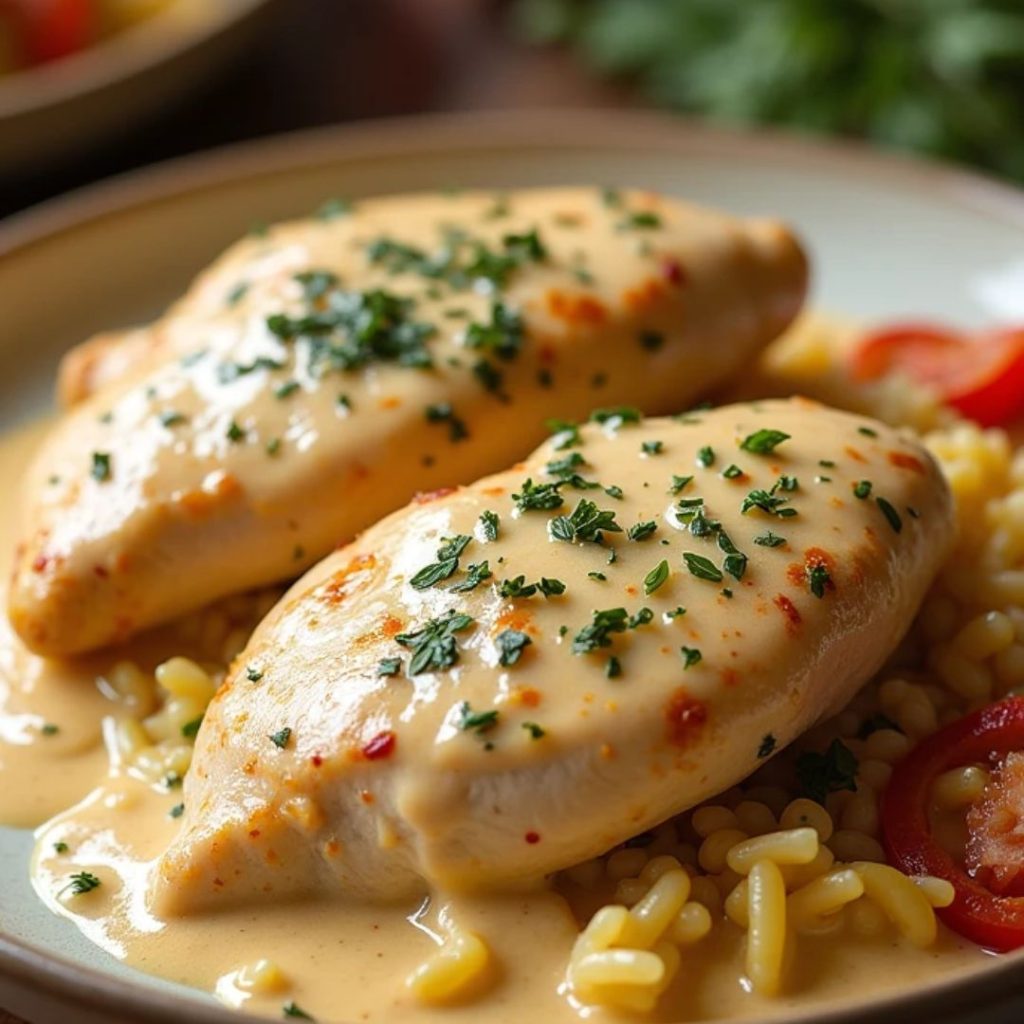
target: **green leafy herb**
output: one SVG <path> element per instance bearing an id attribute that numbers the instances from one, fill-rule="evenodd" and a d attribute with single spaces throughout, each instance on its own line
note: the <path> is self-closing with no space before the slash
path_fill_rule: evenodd
<path id="1" fill-rule="evenodd" d="M 651 570 L 647 574 L 644 579 L 644 588 L 645 594 L 650 595 L 663 585 L 668 580 L 670 573 L 668 561 L 663 559 Z"/>
<path id="2" fill-rule="evenodd" d="M 619 406 L 620 407 L 602 408 L 592 411 L 590 418 L 592 421 L 615 430 L 623 424 L 639 424 L 643 418 L 641 411 L 633 407 Z"/>
<path id="3" fill-rule="evenodd" d="M 69 881 L 62 891 L 70 890 L 73 895 L 82 895 L 92 891 L 100 887 L 102 883 L 100 879 L 94 874 L 87 871 L 81 871 L 71 875 Z"/>
<path id="4" fill-rule="evenodd" d="M 291 727 L 284 727 L 268 737 L 278 749 L 285 749 L 289 742 L 292 732 Z"/>
<path id="5" fill-rule="evenodd" d="M 661 227 L 662 223 L 661 218 L 658 214 L 652 211 L 638 211 L 627 214 L 625 218 L 620 222 L 618 226 L 624 229 L 652 229 Z"/>
<path id="6" fill-rule="evenodd" d="M 640 541 L 649 537 L 655 533 L 657 529 L 657 523 L 654 521 L 642 521 L 628 528 L 627 533 L 628 539 L 634 541 Z"/>
<path id="7" fill-rule="evenodd" d="M 895 533 L 900 533 L 902 529 L 902 520 L 897 511 L 889 501 L 882 497 L 876 497 L 876 503 L 878 507 Z"/>
<path id="8" fill-rule="evenodd" d="M 533 596 L 538 591 L 538 584 L 535 583 L 527 584 L 525 575 L 520 575 L 511 579 L 504 579 L 499 586 L 499 595 L 503 598 L 525 598 Z"/>
<path id="9" fill-rule="evenodd" d="M 482 536 L 485 541 L 492 542 L 497 540 L 499 534 L 500 522 L 498 514 L 491 510 L 485 510 L 480 516 L 478 520 Z"/>
<path id="10" fill-rule="evenodd" d="M 782 518 L 788 518 L 798 515 L 797 510 L 788 506 L 788 499 L 775 494 L 775 487 L 770 492 L 762 489 L 755 489 L 749 492 L 742 502 L 741 513 L 745 514 L 753 509 L 757 509 L 769 515 L 773 515 Z"/>
<path id="11" fill-rule="evenodd" d="M 174 410 L 164 410 L 159 415 L 159 420 L 162 426 L 168 428 L 185 423 L 186 417 L 181 413 Z"/>
<path id="12" fill-rule="evenodd" d="M 379 662 L 377 668 L 377 675 L 383 677 L 388 677 L 397 675 L 401 668 L 401 658 L 396 656 L 382 658 Z"/>
<path id="13" fill-rule="evenodd" d="M 69 851 L 69 847 L 67 843 L 62 841 L 59 841 L 52 844 L 52 847 L 55 853 L 60 854 L 64 854 Z"/>
<path id="14" fill-rule="evenodd" d="M 186 807 L 182 801 L 173 806 L 168 813 L 170 817 L 176 819 L 182 816 Z"/>
<path id="15" fill-rule="evenodd" d="M 672 479 L 672 484 L 668 492 L 673 495 L 679 494 L 683 490 L 693 481 L 693 475 L 681 476 L 673 474 Z"/>
<path id="16" fill-rule="evenodd" d="M 743 470 L 735 464 L 730 464 L 727 468 L 722 471 L 722 477 L 726 479 L 734 479 L 743 476 Z"/>
<path id="17" fill-rule="evenodd" d="M 699 649 L 683 646 L 679 650 L 684 660 L 684 670 L 692 667 L 699 663 L 702 659 L 702 654 Z"/>
<path id="18" fill-rule="evenodd" d="M 109 480 L 112 474 L 111 459 L 111 454 L 106 452 L 94 451 L 92 454 L 91 475 L 94 479 L 100 482 L 105 482 Z"/>
<path id="19" fill-rule="evenodd" d="M 205 715 L 201 714 L 200 715 L 181 726 L 181 733 L 184 738 L 194 739 L 197 735 Z"/>
<path id="20" fill-rule="evenodd" d="M 592 622 L 580 630 L 573 639 L 572 649 L 574 654 L 584 654 L 612 644 L 611 634 L 624 632 L 627 628 L 628 614 L 625 608 L 613 608 L 594 612 Z"/>
<path id="21" fill-rule="evenodd" d="M 834 739 L 825 753 L 807 752 L 800 755 L 796 762 L 797 777 L 803 793 L 823 806 L 829 793 L 846 790 L 856 792 L 856 777 L 858 769 L 857 757 L 838 739 Z"/>
<path id="22" fill-rule="evenodd" d="M 569 516 L 561 515 L 552 519 L 549 525 L 551 536 L 555 539 L 569 542 L 580 541 L 599 542 L 601 532 L 622 532 L 622 528 L 615 521 L 615 512 L 611 510 L 599 510 L 594 503 L 586 499 L 580 499 L 576 507 Z"/>
<path id="23" fill-rule="evenodd" d="M 664 334 L 659 332 L 650 330 L 646 330 L 641 332 L 639 337 L 641 346 L 648 351 L 656 351 L 663 347 L 665 340 Z"/>
<path id="24" fill-rule="evenodd" d="M 283 1017 L 288 1018 L 300 1019 L 314 1021 L 313 1017 L 302 1009 L 293 1001 L 282 1006 L 282 1013 Z"/>
<path id="25" fill-rule="evenodd" d="M 473 711 L 469 702 L 464 700 L 459 707 L 458 727 L 464 731 L 472 731 L 481 734 L 491 730 L 498 724 L 499 714 L 498 710 L 492 710 L 477 712 Z"/>
<path id="26" fill-rule="evenodd" d="M 58 734 L 60 730 L 58 724 L 46 722 L 42 726 L 40 731 L 43 736 L 51 737 Z"/>
<path id="27" fill-rule="evenodd" d="M 863 721 L 856 734 L 858 739 L 866 739 L 875 732 L 882 730 L 891 730 L 902 733 L 903 731 L 899 724 L 884 714 L 878 713 Z"/>
<path id="28" fill-rule="evenodd" d="M 428 405 L 425 410 L 425 415 L 428 422 L 435 423 L 448 423 L 450 440 L 455 444 L 469 437 L 469 432 L 464 422 L 455 414 L 451 403 L 444 402 Z"/>
<path id="29" fill-rule="evenodd" d="M 539 591 L 546 597 L 558 596 L 564 593 L 566 589 L 565 583 L 559 579 L 541 577 L 537 585 Z"/>
<path id="30" fill-rule="evenodd" d="M 770 529 L 764 533 L 754 537 L 754 543 L 760 546 L 771 547 L 771 548 L 778 547 L 786 543 L 786 539 L 784 537 L 774 534 Z"/>
<path id="31" fill-rule="evenodd" d="M 771 454 L 777 446 L 789 439 L 790 435 L 776 429 L 760 429 L 746 437 L 740 442 L 739 447 L 744 450 L 756 454 Z"/>
<path id="32" fill-rule="evenodd" d="M 723 578 L 722 572 L 707 558 L 698 554 L 687 552 L 683 556 L 688 571 L 695 577 L 712 582 L 721 582 Z"/>
<path id="33" fill-rule="evenodd" d="M 410 580 L 410 584 L 417 589 L 427 589 L 452 576 L 457 570 L 460 556 L 472 539 L 469 535 L 458 535 L 454 537 L 445 539 L 437 550 L 437 562 L 429 564 L 417 572 Z"/>
<path id="34" fill-rule="evenodd" d="M 610 679 L 620 677 L 622 673 L 621 663 L 617 656 L 613 655 L 608 658 L 606 663 L 605 670 L 606 677 Z"/>
<path id="35" fill-rule="evenodd" d="M 713 449 L 709 446 L 705 446 L 699 449 L 696 458 L 697 463 L 704 468 L 710 467 L 715 462 L 715 454 Z"/>
<path id="36" fill-rule="evenodd" d="M 775 751 L 777 743 L 776 739 L 773 734 L 767 733 L 762 739 L 757 751 L 757 758 L 762 759 L 767 758 Z"/>
<path id="37" fill-rule="evenodd" d="M 518 662 L 523 651 L 526 647 L 532 644 L 532 639 L 524 632 L 514 629 L 507 629 L 496 636 L 496 642 L 499 652 L 499 663 L 503 666 L 511 666 Z"/>
<path id="38" fill-rule="evenodd" d="M 602 582 L 607 580 L 607 576 L 605 573 L 598 571 L 589 571 L 587 574 L 588 578 L 598 581 Z"/>
<path id="39" fill-rule="evenodd" d="M 529 478 L 521 485 L 519 493 L 513 493 L 512 497 L 518 511 L 543 510 L 551 510 L 559 507 L 564 504 L 564 500 L 559 491 L 560 483 L 533 484 L 533 480 Z"/>
<path id="40" fill-rule="evenodd" d="M 263 670 L 250 665 L 246 670 L 246 680 L 253 682 L 258 682 L 263 678 L 264 674 Z"/>
<path id="41" fill-rule="evenodd" d="M 225 433 L 226 438 L 233 443 L 237 443 L 241 441 L 245 438 L 246 434 L 245 430 L 232 418 Z"/>
<path id="42" fill-rule="evenodd" d="M 452 585 L 448 588 L 449 592 L 456 593 L 469 592 L 493 576 L 487 560 L 480 563 L 472 563 L 467 566 L 465 578 L 457 583 Z"/>
<path id="43" fill-rule="evenodd" d="M 521 727 L 528 732 L 532 740 L 537 740 L 543 738 L 546 734 L 545 730 L 539 725 L 533 722 L 521 722 Z"/>
<path id="44" fill-rule="evenodd" d="M 824 597 L 826 590 L 832 583 L 828 567 L 819 562 L 806 566 L 806 572 L 809 589 L 813 595 L 820 599 Z"/>
<path id="45" fill-rule="evenodd" d="M 870 496 L 872 489 L 872 485 L 871 481 L 865 480 L 860 480 L 854 484 L 852 489 L 855 497 L 862 500 L 866 499 Z"/>
<path id="46" fill-rule="evenodd" d="M 641 449 L 644 454 L 651 455 L 661 454 L 664 447 L 662 440 L 650 440 L 642 442 Z"/>
<path id="47" fill-rule="evenodd" d="M 324 221 L 331 221 L 349 215 L 353 209 L 353 203 L 349 200 L 338 197 L 332 197 L 323 202 L 315 212 L 314 216 L 318 219 Z"/>
<path id="48" fill-rule="evenodd" d="M 860 426 L 858 429 L 858 433 L 868 437 L 875 438 L 879 437 L 877 431 L 873 429 L 866 426 Z"/>
<path id="49" fill-rule="evenodd" d="M 545 425 L 552 434 L 552 444 L 554 451 L 565 450 L 582 444 L 582 440 L 578 425 L 570 421 L 555 419 L 548 419 Z"/>
<path id="50" fill-rule="evenodd" d="M 521 314 L 509 309 L 503 302 L 494 302 L 491 307 L 491 317 L 488 323 L 474 322 L 468 325 L 465 334 L 465 343 L 467 347 L 492 352 L 502 359 L 511 360 L 519 353 L 524 339 L 525 327 Z"/>
<path id="51" fill-rule="evenodd" d="M 446 615 L 429 621 L 418 630 L 396 635 L 395 641 L 413 652 L 408 668 L 408 675 L 414 676 L 427 671 L 447 668 L 456 663 L 459 655 L 455 634 L 464 631 L 476 623 L 470 615 L 449 611 Z"/>
<path id="52" fill-rule="evenodd" d="M 623 489 L 617 485 L 611 485 L 604 488 L 604 492 L 610 497 L 617 499 L 622 499 L 624 495 Z"/>

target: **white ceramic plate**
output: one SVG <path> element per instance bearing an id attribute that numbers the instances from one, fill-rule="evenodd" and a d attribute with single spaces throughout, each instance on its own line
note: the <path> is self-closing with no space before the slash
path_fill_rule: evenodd
<path id="1" fill-rule="evenodd" d="M 192 275 L 252 224 L 310 212 L 326 198 L 462 186 L 505 187 L 584 182 L 650 187 L 743 213 L 773 213 L 794 222 L 808 243 L 815 261 L 814 302 L 868 319 L 917 314 L 968 324 L 1024 318 L 1024 194 L 960 172 L 874 155 L 849 146 L 826 147 L 765 136 L 717 133 L 653 115 L 573 112 L 436 118 L 379 123 L 298 135 L 181 161 L 101 185 L 18 217 L 0 229 L 0 427 L 45 411 L 57 358 L 65 348 L 95 330 L 149 318 L 182 291 Z M 40 1024 L 87 1021 L 239 1021 L 199 995 L 128 971 L 85 941 L 69 922 L 52 917 L 36 900 L 27 881 L 28 834 L 0 829 L 0 1003 Z M 916 1019 L 951 1024 L 1019 1022 L 1024 1014 L 1024 958 L 1001 958 L 967 983 L 941 981 L 924 993 L 906 993 L 854 1012 L 814 1013 L 811 1020 L 878 1024 Z"/>
<path id="2" fill-rule="evenodd" d="M 0 171 L 7 174 L 118 132 L 194 87 L 245 43 L 258 16 L 273 0 L 177 0 L 165 10 L 98 45 L 63 59 L 0 77 Z"/>

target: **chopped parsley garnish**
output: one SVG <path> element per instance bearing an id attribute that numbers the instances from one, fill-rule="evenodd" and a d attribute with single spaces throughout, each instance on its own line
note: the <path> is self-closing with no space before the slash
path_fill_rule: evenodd
<path id="1" fill-rule="evenodd" d="M 610 497 L 617 499 L 622 499 L 624 494 L 623 489 L 617 485 L 611 485 L 604 488 L 604 493 Z"/>
<path id="2" fill-rule="evenodd" d="M 822 459 L 818 461 L 818 465 L 824 468 L 835 468 L 836 464 L 833 460 Z"/>
<path id="3" fill-rule="evenodd" d="M 705 468 L 711 467 L 715 460 L 715 454 L 713 449 L 709 446 L 704 446 L 697 452 L 696 460 L 699 465 Z"/>
<path id="4" fill-rule="evenodd" d="M 745 572 L 748 560 L 746 555 L 742 554 L 735 546 L 728 534 L 723 530 L 719 530 L 717 537 L 718 546 L 726 556 L 723 562 L 723 570 L 738 581 L 742 579 Z"/>
<path id="5" fill-rule="evenodd" d="M 680 651 L 684 661 L 684 670 L 692 667 L 699 663 L 702 659 L 702 652 L 698 649 L 685 646 L 681 646 Z"/>
<path id="6" fill-rule="evenodd" d="M 855 483 L 852 488 L 854 496 L 859 499 L 864 500 L 870 496 L 872 489 L 872 485 L 871 481 L 865 480 L 860 480 Z"/>
<path id="7" fill-rule="evenodd" d="M 558 477 L 562 484 L 580 489 L 592 489 L 601 487 L 598 482 L 587 480 L 577 471 L 588 464 L 580 453 L 574 451 L 563 457 L 549 461 L 545 467 L 545 472 L 550 475 Z"/>
<path id="8" fill-rule="evenodd" d="M 602 408 L 594 410 L 591 414 L 590 418 L 592 422 L 615 429 L 624 424 L 639 424 L 643 418 L 642 412 L 634 407 L 620 406 L 621 407 Z"/>
<path id="9" fill-rule="evenodd" d="M 529 478 L 521 485 L 519 493 L 513 493 L 512 497 L 519 511 L 542 510 L 551 510 L 559 507 L 565 502 L 559 491 L 560 483 L 533 484 L 533 480 Z"/>
<path id="10" fill-rule="evenodd" d="M 461 593 L 473 590 L 483 582 L 492 577 L 492 573 L 487 560 L 480 563 L 472 563 L 467 566 L 465 578 L 457 583 L 450 586 L 448 590 L 453 593 Z"/>
<path id="11" fill-rule="evenodd" d="M 672 479 L 672 484 L 668 492 L 673 495 L 679 494 L 683 490 L 693 481 L 693 475 L 683 476 L 673 474 Z"/>
<path id="12" fill-rule="evenodd" d="M 282 1013 L 283 1017 L 313 1021 L 314 1019 L 312 1016 L 303 1010 L 293 1001 L 282 1006 Z"/>
<path id="13" fill-rule="evenodd" d="M 498 514 L 491 510 L 486 510 L 480 514 L 478 522 L 480 526 L 481 535 L 485 541 L 492 542 L 498 539 L 500 524 L 500 520 Z"/>
<path id="14" fill-rule="evenodd" d="M 800 755 L 796 762 L 796 774 L 802 790 L 807 797 L 823 805 L 830 793 L 846 790 L 857 792 L 856 777 L 859 762 L 853 752 L 838 739 L 834 739 L 825 753 L 807 752 Z"/>
<path id="15" fill-rule="evenodd" d="M 621 677 L 622 671 L 621 662 L 617 656 L 613 655 L 608 658 L 606 663 L 605 670 L 606 677 L 610 679 Z"/>
<path id="16" fill-rule="evenodd" d="M 59 841 L 52 844 L 52 847 L 55 853 L 60 854 L 64 854 L 69 851 L 69 847 L 67 843 L 62 841 Z"/>
<path id="17" fill-rule="evenodd" d="M 538 591 L 538 585 L 535 583 L 527 584 L 525 575 L 520 575 L 511 579 L 504 579 L 499 586 L 499 595 L 503 598 L 525 598 L 533 596 Z"/>
<path id="18" fill-rule="evenodd" d="M 564 450 L 580 445 L 582 441 L 578 426 L 570 421 L 555 419 L 548 419 L 545 425 L 552 434 L 552 448 L 557 451 Z"/>
<path id="19" fill-rule="evenodd" d="M 396 656 L 382 658 L 379 662 L 377 668 L 377 675 L 381 677 L 388 677 L 397 675 L 401 668 L 401 658 Z"/>
<path id="20" fill-rule="evenodd" d="M 94 451 L 92 454 L 91 475 L 94 479 L 100 482 L 105 482 L 109 480 L 112 474 L 111 461 L 111 454 L 106 452 Z"/>
<path id="21" fill-rule="evenodd" d="M 162 426 L 169 428 L 184 423 L 187 418 L 181 413 L 174 410 L 164 410 L 159 415 L 159 420 Z"/>
<path id="22" fill-rule="evenodd" d="M 41 734 L 44 736 L 50 737 L 58 734 L 60 730 L 57 724 L 48 722 L 43 724 L 40 730 Z"/>
<path id="23" fill-rule="evenodd" d="M 181 728 L 181 733 L 183 737 L 190 739 L 194 739 L 197 735 L 205 715 L 201 714 L 199 716 L 184 724 Z"/>
<path id="24" fill-rule="evenodd" d="M 644 588 L 645 594 L 650 595 L 660 587 L 668 580 L 670 573 L 668 561 L 663 559 L 651 570 L 647 574 L 644 579 Z"/>
<path id="25" fill-rule="evenodd" d="M 611 510 L 599 510 L 594 503 L 586 499 L 581 499 L 569 516 L 561 515 L 552 519 L 549 524 L 551 536 L 555 539 L 568 542 L 581 541 L 599 542 L 601 532 L 622 532 L 622 528 L 615 522 L 615 512 Z"/>
<path id="26" fill-rule="evenodd" d="M 287 747 L 293 730 L 289 727 L 283 727 L 278 731 L 270 735 L 269 738 L 274 745 L 279 749 L 283 749 Z"/>
<path id="27" fill-rule="evenodd" d="M 264 674 L 263 670 L 259 669 L 254 666 L 248 666 L 246 670 L 246 680 L 253 682 L 258 682 L 263 678 Z"/>
<path id="28" fill-rule="evenodd" d="M 176 819 L 182 816 L 185 809 L 185 805 L 183 802 L 179 802 L 172 807 L 168 813 L 170 817 Z"/>
<path id="29" fill-rule="evenodd" d="M 496 642 L 499 652 L 499 663 L 506 667 L 511 666 L 518 662 L 523 651 L 526 647 L 532 644 L 532 639 L 524 632 L 514 629 L 507 629 L 496 636 Z"/>
<path id="30" fill-rule="evenodd" d="M 735 464 L 731 464 L 722 471 L 722 477 L 726 479 L 735 479 L 743 475 L 743 470 Z"/>
<path id="31" fill-rule="evenodd" d="M 613 608 L 593 612 L 592 622 L 580 630 L 573 639 L 572 651 L 576 654 L 584 654 L 612 645 L 611 634 L 623 632 L 627 629 L 628 614 L 625 608 Z"/>
<path id="32" fill-rule="evenodd" d="M 497 725 L 499 716 L 498 710 L 492 710 L 477 712 L 473 711 L 469 702 L 464 700 L 459 707 L 459 714 L 458 727 L 464 731 L 471 731 L 481 734 L 492 729 Z"/>
<path id="33" fill-rule="evenodd" d="M 463 420 L 456 416 L 451 403 L 444 402 L 428 405 L 425 410 L 425 415 L 428 422 L 435 423 L 448 423 L 450 440 L 454 443 L 464 440 L 469 436 L 469 432 Z"/>
<path id="34" fill-rule="evenodd" d="M 641 331 L 639 338 L 641 346 L 648 351 L 656 351 L 663 347 L 665 339 L 664 335 L 659 332 L 649 330 Z"/>
<path id="35" fill-rule="evenodd" d="M 774 486 L 773 491 L 777 489 L 786 492 L 792 492 L 799 489 L 799 482 L 797 478 L 789 475 L 781 475 Z"/>
<path id="36" fill-rule="evenodd" d="M 625 218 L 617 225 L 622 229 L 650 229 L 659 228 L 663 225 L 660 215 L 652 211 L 635 211 L 627 214 Z"/>
<path id="37" fill-rule="evenodd" d="M 740 449 L 757 454 L 771 454 L 778 445 L 791 438 L 790 435 L 778 430 L 770 429 L 759 429 L 742 440 L 739 445 Z"/>
<path id="38" fill-rule="evenodd" d="M 520 314 L 507 308 L 502 302 L 493 302 L 491 309 L 491 318 L 489 324 L 474 322 L 468 325 L 465 334 L 465 343 L 468 348 L 486 350 L 506 360 L 512 360 L 519 352 L 523 341 L 525 330 L 523 320 Z"/>
<path id="39" fill-rule="evenodd" d="M 410 579 L 410 583 L 414 588 L 422 590 L 427 589 L 448 578 L 457 571 L 461 554 L 472 539 L 469 535 L 458 535 L 452 538 L 445 538 L 437 551 L 437 562 L 429 564 L 421 569 Z"/>
<path id="40" fill-rule="evenodd" d="M 651 455 L 656 455 L 662 453 L 664 446 L 662 440 L 652 440 L 642 442 L 641 449 L 644 454 Z"/>
<path id="41" fill-rule="evenodd" d="M 821 600 L 824 597 L 826 589 L 832 584 L 831 576 L 827 567 L 823 564 L 819 562 L 806 567 L 806 572 L 809 588 L 812 594 Z"/>
<path id="42" fill-rule="evenodd" d="M 797 510 L 788 506 L 788 499 L 775 494 L 777 484 L 769 491 L 755 489 L 749 492 L 742 502 L 741 513 L 745 514 L 753 509 L 757 509 L 767 514 L 785 518 L 793 517 L 798 514 Z"/>
<path id="43" fill-rule="evenodd" d="M 778 547 L 786 543 L 786 539 L 769 530 L 764 533 L 757 536 L 753 539 L 754 543 L 760 546 L 771 547 Z"/>
<path id="44" fill-rule="evenodd" d="M 634 629 L 640 626 L 648 625 L 654 620 L 654 612 L 649 608 L 645 607 L 641 607 L 634 615 L 630 616 L 627 622 L 628 629 Z"/>
<path id="45" fill-rule="evenodd" d="M 563 581 L 553 578 L 546 578 L 542 577 L 537 584 L 538 590 L 546 597 L 556 596 L 564 593 L 566 589 L 566 585 Z"/>
<path id="46" fill-rule="evenodd" d="M 537 740 L 543 738 L 546 734 L 545 730 L 539 725 L 533 722 L 521 722 L 521 727 L 528 732 L 532 740 Z"/>
<path id="47" fill-rule="evenodd" d="M 266 442 L 265 449 L 268 455 L 274 456 L 280 451 L 281 443 L 280 438 L 271 438 Z"/>
<path id="48" fill-rule="evenodd" d="M 456 663 L 459 655 L 455 634 L 467 629 L 476 623 L 470 615 L 450 611 L 444 616 L 430 620 L 418 630 L 396 635 L 395 641 L 413 652 L 408 668 L 408 675 L 414 676 L 427 671 L 447 668 Z"/>
<path id="49" fill-rule="evenodd" d="M 698 554 L 686 552 L 683 556 L 687 568 L 692 575 L 698 578 L 717 583 L 723 580 L 722 572 L 707 558 Z"/>
<path id="50" fill-rule="evenodd" d="M 607 576 L 605 573 L 598 571 L 589 571 L 587 574 L 588 578 L 598 581 L 602 582 L 607 580 Z"/>
<path id="51" fill-rule="evenodd" d="M 353 209 L 353 203 L 349 200 L 338 197 L 332 197 L 322 203 L 315 212 L 314 216 L 319 220 L 324 221 L 331 221 L 350 214 Z"/>
<path id="52" fill-rule="evenodd" d="M 275 388 L 273 393 L 276 399 L 282 400 L 288 397 L 299 389 L 301 385 L 295 380 L 289 380 L 282 383 Z"/>
<path id="53" fill-rule="evenodd" d="M 902 529 L 902 521 L 900 515 L 890 502 L 882 497 L 876 497 L 876 503 L 895 533 L 900 533 Z"/>
<path id="54" fill-rule="evenodd" d="M 878 434 L 874 429 L 864 426 L 859 426 L 858 429 L 858 433 L 871 438 L 877 438 Z"/>
<path id="55" fill-rule="evenodd" d="M 678 606 L 675 608 L 665 613 L 665 615 L 668 620 L 672 620 L 684 616 L 686 613 L 686 608 L 682 606 Z"/>
<path id="56" fill-rule="evenodd" d="M 234 306 L 238 304 L 247 293 L 250 286 L 248 282 L 244 281 L 240 281 L 230 289 L 226 296 L 226 301 L 228 306 Z"/>
<path id="57" fill-rule="evenodd" d="M 230 422 L 225 434 L 226 438 L 233 443 L 237 443 L 241 441 L 245 438 L 246 434 L 245 430 L 233 419 Z"/>
<path id="58" fill-rule="evenodd" d="M 628 539 L 634 541 L 640 541 L 649 537 L 655 533 L 657 529 L 657 523 L 654 521 L 642 521 L 628 528 L 627 533 Z"/>
<path id="59" fill-rule="evenodd" d="M 62 891 L 70 890 L 73 895 L 83 895 L 100 887 L 102 883 L 100 879 L 93 873 L 86 871 L 82 871 L 71 875 L 68 883 Z"/>
<path id="60" fill-rule="evenodd" d="M 757 751 L 757 758 L 762 759 L 769 757 L 775 750 L 777 743 L 776 739 L 773 734 L 767 733 L 762 739 Z"/>

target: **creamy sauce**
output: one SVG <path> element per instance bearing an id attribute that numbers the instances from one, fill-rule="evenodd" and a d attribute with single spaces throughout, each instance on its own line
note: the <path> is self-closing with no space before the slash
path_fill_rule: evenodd
<path id="1" fill-rule="evenodd" d="M 262 904 L 214 914 L 160 921 L 147 907 L 144 894 L 153 863 L 181 827 L 170 811 L 179 797 L 117 772 L 102 780 L 101 720 L 114 706 L 95 686 L 95 670 L 80 668 L 55 677 L 52 667 L 33 659 L 41 683 L 28 687 L 8 675 L 0 719 L 0 745 L 5 783 L 0 786 L 0 813 L 9 824 L 29 824 L 71 802 L 98 781 L 97 791 L 41 829 L 33 871 L 38 894 L 56 911 L 71 918 L 93 941 L 140 970 L 212 992 L 228 1004 L 280 1019 L 282 1005 L 292 1000 L 322 1021 L 471 1021 L 486 1024 L 520 1024 L 524 1020 L 576 1022 L 580 1015 L 562 993 L 564 969 L 577 929 L 572 906 L 584 920 L 600 894 L 583 894 L 571 887 L 494 899 L 455 899 L 453 910 L 461 925 L 485 936 L 494 956 L 486 1000 L 432 1010 L 413 1003 L 402 981 L 436 946 L 440 897 L 423 912 L 418 898 L 390 907 L 365 907 L 334 899 Z M 776 1001 L 761 1000 L 743 989 L 743 934 L 726 924 L 688 952 L 684 967 L 653 1020 L 676 1021 L 732 1017 L 784 1016 L 792 1011 L 864 999 L 865 978 L 878 996 L 976 969 L 987 960 L 982 952 L 942 931 L 939 946 L 923 952 L 890 937 L 862 941 L 850 935 L 801 941 L 786 993 Z M 237 983 L 240 969 L 266 956 L 281 965 L 286 980 L 281 991 L 257 996 Z M 0 443 L 0 479 L 9 491 L 39 432 L 33 431 Z M 73 871 L 91 870 L 104 880 L 100 889 L 81 897 L 58 896 Z M 6 633 L 0 651 L 7 673 L 27 658 Z M 35 727 L 51 720 L 63 728 L 56 736 L 42 738 Z M 132 654 L 156 661 L 162 654 L 143 645 Z M 590 1011 L 591 1020 L 616 1019 L 606 1011 Z M 54 843 L 67 843 L 68 853 L 56 853 Z M 30 743 L 11 742 L 27 733 Z"/>

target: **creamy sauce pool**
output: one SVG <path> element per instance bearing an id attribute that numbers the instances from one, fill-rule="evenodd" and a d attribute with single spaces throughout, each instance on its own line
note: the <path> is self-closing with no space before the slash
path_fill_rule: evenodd
<path id="1" fill-rule="evenodd" d="M 118 709 L 97 680 L 111 663 L 126 657 L 150 666 L 173 652 L 173 637 L 151 637 L 122 650 L 71 663 L 44 662 L 22 650 L 4 621 L 0 625 L 0 820 L 27 828 L 56 813 L 39 831 L 32 876 L 39 895 L 54 911 L 70 918 L 91 940 L 140 970 L 215 993 L 226 1004 L 280 1018 L 282 1005 L 292 1001 L 322 1021 L 471 1021 L 492 1024 L 516 1024 L 529 1017 L 552 1022 L 617 1019 L 609 1010 L 579 1010 L 563 994 L 564 969 L 581 919 L 608 894 L 564 888 L 490 899 L 435 897 L 387 907 L 355 905 L 338 900 L 273 904 L 168 921 L 155 918 L 146 905 L 147 874 L 180 825 L 171 812 L 180 796 L 109 767 L 102 739 L 103 719 Z M 743 988 L 743 933 L 731 924 L 718 925 L 708 938 L 686 951 L 684 966 L 651 1020 L 676 1021 L 737 1017 L 780 1016 L 816 1005 L 863 998 L 866 978 L 876 996 L 977 969 L 986 955 L 943 929 L 937 946 L 921 952 L 890 936 L 871 941 L 844 934 L 841 939 L 801 943 L 786 995 L 772 1002 L 757 998 Z M 414 1002 L 403 980 L 438 947 L 442 909 L 485 938 L 493 955 L 485 999 L 433 1009 Z M 0 480 L 9 494 L 42 431 L 36 427 L 0 441 Z M 238 971 L 264 957 L 273 960 L 284 973 L 279 991 L 257 995 L 245 987 Z M 65 889 L 71 874 L 92 871 L 103 881 L 96 891 L 75 898 Z M 0 509 L 0 552 L 10 549 L 12 525 L 9 505 Z"/>

